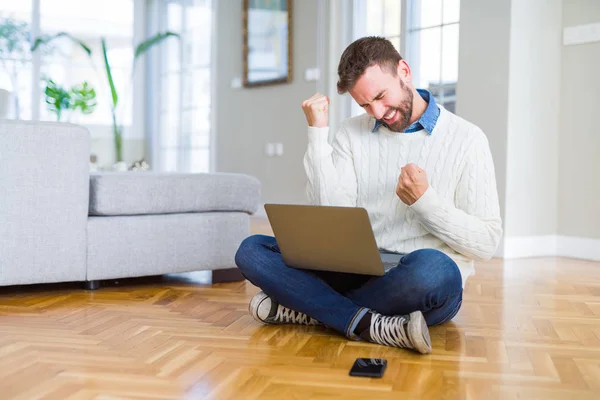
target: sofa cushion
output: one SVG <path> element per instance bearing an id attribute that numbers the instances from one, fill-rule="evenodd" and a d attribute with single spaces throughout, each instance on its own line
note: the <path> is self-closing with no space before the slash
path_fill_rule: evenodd
<path id="1" fill-rule="evenodd" d="M 104 216 L 127 215 L 162 214 L 194 212 L 227 211 L 245 212 L 251 214 L 257 211 L 260 200 L 260 182 L 255 178 L 247 175 L 224 173 L 196 174 L 142 172 L 110 172 L 106 173 L 93 173 L 90 177 L 90 200 L 89 215 Z"/>

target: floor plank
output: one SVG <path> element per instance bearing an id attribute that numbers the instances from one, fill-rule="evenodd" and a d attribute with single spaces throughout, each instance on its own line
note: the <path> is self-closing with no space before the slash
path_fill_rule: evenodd
<path id="1" fill-rule="evenodd" d="M 350 342 L 324 327 L 260 326 L 247 313 L 247 303 L 259 289 L 247 283 L 210 284 L 210 273 L 202 272 L 106 282 L 98 292 L 83 291 L 78 284 L 38 285 L 0 288 L 0 391 L 2 398 L 97 399 L 160 399 L 195 398 L 220 399 L 391 398 L 591 399 L 600 397 L 600 263 L 562 258 L 536 258 L 519 260 L 494 260 L 476 265 L 476 275 L 468 278 L 462 310 L 452 322 L 430 329 L 434 350 L 429 356 L 360 342 Z M 382 357 L 388 359 L 388 369 L 382 379 L 349 377 L 348 371 L 356 357 Z M 267 220 L 253 220 L 252 233 L 271 234 Z"/>

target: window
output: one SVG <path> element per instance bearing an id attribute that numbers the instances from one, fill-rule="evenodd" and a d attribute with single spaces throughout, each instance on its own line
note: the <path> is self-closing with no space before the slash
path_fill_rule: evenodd
<path id="1" fill-rule="evenodd" d="M 110 66 L 118 97 L 117 120 L 123 127 L 123 146 L 125 162 L 130 164 L 142 157 L 149 159 L 152 169 L 191 172 L 206 172 L 211 170 L 211 153 L 213 149 L 211 138 L 213 37 L 213 0 L 0 0 L 0 90 L 0 117 L 71 122 L 84 125 L 89 129 L 92 137 L 92 154 L 96 155 L 99 167 L 110 168 L 114 162 L 115 150 L 112 128 L 112 110 L 111 91 L 107 80 L 100 38 L 105 38 Z M 64 93 L 85 83 L 96 92 L 95 109 L 90 114 L 69 110 L 59 113 L 46 103 L 46 87 L 54 88 L 57 100 L 65 97 Z M 180 40 L 169 38 L 144 56 L 146 63 L 137 62 L 135 80 L 132 75 L 134 45 L 166 29 L 181 35 Z M 92 58 L 75 42 L 66 38 L 59 38 L 32 54 L 30 50 L 32 39 L 54 35 L 64 31 L 91 48 Z"/>
<path id="2" fill-rule="evenodd" d="M 100 37 L 106 38 L 107 54 L 119 99 L 118 121 L 127 129 L 132 125 L 132 89 L 133 33 L 134 19 L 133 0 L 107 0 L 101 1 L 61 0 L 40 0 L 41 35 L 54 35 L 60 32 L 67 32 L 90 47 L 93 59 L 79 46 L 67 39 L 59 39 L 52 42 L 52 51 L 42 52 L 41 73 L 40 120 L 57 120 L 57 115 L 51 111 L 43 95 L 48 78 L 60 85 L 67 90 L 86 81 L 97 93 L 96 107 L 92 113 L 87 115 L 77 112 L 72 112 L 62 116 L 60 120 L 84 124 L 98 135 L 112 137 L 111 126 L 112 117 L 111 110 L 110 91 L 105 72 Z"/>
<path id="3" fill-rule="evenodd" d="M 212 32 L 213 9 L 211 0 L 200 0 L 188 1 L 178 0 L 162 4 L 163 10 L 158 13 L 163 17 L 159 20 L 159 29 L 181 32 L 181 41 L 168 41 L 160 58 L 159 74 L 161 83 L 157 139 L 158 148 L 156 154 L 159 169 L 167 171 L 196 172 L 210 172 L 210 161 L 211 141 L 210 137 L 212 104 L 211 100 L 212 84 L 211 70 Z"/>
<path id="4" fill-rule="evenodd" d="M 134 28 L 134 2 L 139 6 L 145 3 L 137 0 L 38 0 L 20 1 L 0 0 L 0 88 L 12 92 L 7 112 L 2 113 L 5 100 L 0 92 L 0 113 L 6 118 L 71 122 L 84 125 L 89 129 L 93 139 L 92 150 L 102 167 L 110 167 L 114 161 L 114 155 L 110 90 L 106 76 L 101 46 L 101 36 L 106 39 L 108 56 L 119 99 L 117 110 L 118 123 L 123 126 L 124 139 L 131 139 L 133 91 L 132 84 L 133 38 Z M 59 38 L 39 47 L 33 54 L 29 49 L 37 38 L 49 38 L 63 31 L 91 48 L 93 60 L 79 45 L 65 37 Z M 72 89 L 80 87 L 80 101 L 87 95 L 91 98 L 84 104 L 96 106 L 86 109 L 92 113 L 72 110 L 68 98 L 73 98 Z M 132 153 L 139 154 L 143 152 L 140 145 Z M 94 100 L 91 95 L 91 88 L 97 93 Z M 46 102 L 58 103 L 58 108 Z M 87 87 L 80 86 L 87 81 Z M 50 95 L 46 95 L 47 87 Z"/>
<path id="5" fill-rule="evenodd" d="M 24 1 L 0 0 L 0 88 L 10 93 L 0 97 L 0 118 L 13 118 L 30 119 L 32 111 L 32 62 L 29 43 L 32 27 L 32 3 Z"/>
<path id="6" fill-rule="evenodd" d="M 411 67 L 415 87 L 429 90 L 440 104 L 455 113 L 456 103 L 456 85 L 458 78 L 458 51 L 460 0 L 354 0 L 353 39 L 368 35 L 374 35 L 386 37 L 392 42 Z M 365 111 L 352 101 L 352 115 L 358 115 Z M 404 17 L 401 11 L 405 11 Z"/>
<path id="7" fill-rule="evenodd" d="M 428 89 L 435 97 L 438 102 L 450 111 L 455 112 L 456 104 L 456 85 L 458 78 L 459 13 L 460 9 L 460 0 L 421 0 L 408 2 L 407 40 L 406 44 L 407 52 L 406 57 L 412 69 L 414 83 L 416 87 Z"/>
<path id="8" fill-rule="evenodd" d="M 66 90 L 85 81 L 97 92 L 97 107 L 91 115 L 62 114 L 59 119 L 89 125 L 111 125 L 109 90 L 104 73 L 100 37 L 106 37 L 108 53 L 118 93 L 124 95 L 131 92 L 130 83 L 133 48 L 133 0 L 108 0 L 101 2 L 93 0 L 44 0 L 24 2 L 0 0 L 0 59 L 2 70 L 0 74 L 0 86 L 14 93 L 9 117 L 18 119 L 57 120 L 59 116 L 46 104 L 44 92 L 49 80 Z M 33 39 L 44 36 L 51 36 L 60 32 L 66 32 L 90 46 L 94 58 L 93 63 L 83 50 L 68 39 L 60 39 L 43 48 L 38 62 L 29 50 Z M 122 114 L 124 125 L 131 125 L 131 103 Z M 32 101 L 34 94 L 39 95 Z M 32 18 L 38 14 L 39 19 Z"/>

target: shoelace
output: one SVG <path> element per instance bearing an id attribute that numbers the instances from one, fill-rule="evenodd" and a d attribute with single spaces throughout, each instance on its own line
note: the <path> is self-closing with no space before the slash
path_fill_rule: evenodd
<path id="1" fill-rule="evenodd" d="M 376 343 L 390 346 L 406 348 L 413 348 L 412 344 L 405 330 L 405 326 L 407 322 L 406 316 L 393 316 L 393 317 L 378 315 L 374 315 L 372 322 L 371 337 Z"/>
<path id="2" fill-rule="evenodd" d="M 282 321 L 288 323 L 292 323 L 310 325 L 314 325 L 318 324 L 318 322 L 304 313 L 297 312 L 281 305 L 278 305 L 278 309 L 275 318 L 276 321 Z"/>

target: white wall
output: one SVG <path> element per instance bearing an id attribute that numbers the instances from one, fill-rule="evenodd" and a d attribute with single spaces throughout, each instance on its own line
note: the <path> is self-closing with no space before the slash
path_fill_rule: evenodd
<path id="1" fill-rule="evenodd" d="M 600 131 L 598 119 L 600 107 L 600 42 L 590 43 L 563 47 L 562 55 L 560 128 L 560 153 L 558 193 L 559 212 L 558 221 L 558 231 L 561 236 L 591 238 L 596 240 L 596 245 L 600 248 Z M 600 0 L 565 0 L 563 4 L 563 26 L 568 27 L 592 23 L 600 23 Z"/>
<path id="2" fill-rule="evenodd" d="M 489 138 L 495 164 L 504 228 L 504 240 L 497 254 L 501 256 L 511 251 L 513 237 L 523 236 L 555 234 L 557 217 L 556 198 L 556 176 L 558 129 L 558 106 L 559 86 L 546 84 L 550 81 L 558 82 L 560 68 L 561 0 L 498 1 L 492 0 L 461 0 L 459 59 L 459 79 L 457 89 L 457 113 L 481 127 Z"/>
<path id="3" fill-rule="evenodd" d="M 507 155 L 505 237 L 524 237 L 556 234 L 558 214 L 557 201 L 558 169 L 558 144 L 560 120 L 560 80 L 562 17 L 562 0 L 530 0 L 526 1 L 511 1 L 511 19 L 508 85 L 509 90 L 508 105 Z"/>
<path id="4" fill-rule="evenodd" d="M 600 60 L 600 43 L 568 47 L 562 46 L 562 27 L 600 21 L 600 2 L 592 0 L 531 0 L 525 1 L 461 0 L 459 80 L 457 90 L 457 113 L 480 126 L 488 136 L 495 162 L 505 233 L 498 255 L 506 257 L 557 255 L 600 260 L 600 219 L 599 214 L 600 180 L 598 176 L 600 169 L 598 128 L 594 116 L 599 108 L 600 79 L 597 70 Z"/>
<path id="5" fill-rule="evenodd" d="M 510 2 L 490 0 L 461 0 L 459 50 L 459 77 L 457 85 L 457 114 L 479 126 L 488 137 L 495 165 L 501 212 L 505 220 L 506 172 L 507 166 L 508 97 L 510 28 Z M 501 243 L 499 251 L 503 248 Z"/>

